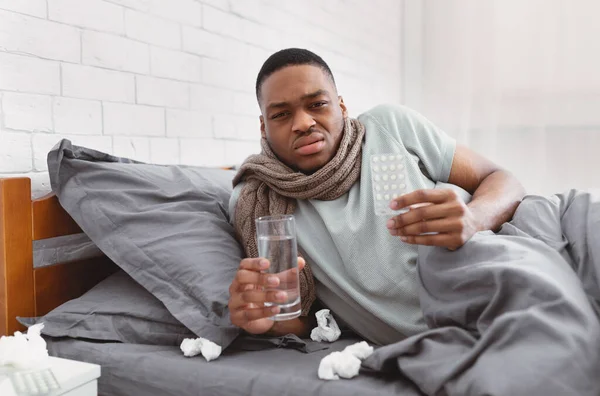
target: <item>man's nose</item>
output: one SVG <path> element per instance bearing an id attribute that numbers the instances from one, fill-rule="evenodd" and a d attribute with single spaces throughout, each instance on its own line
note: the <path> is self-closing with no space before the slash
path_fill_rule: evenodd
<path id="1" fill-rule="evenodd" d="M 301 111 L 296 113 L 294 117 L 293 122 L 292 130 L 297 133 L 305 133 L 312 127 L 317 124 L 311 115 L 303 111 Z"/>

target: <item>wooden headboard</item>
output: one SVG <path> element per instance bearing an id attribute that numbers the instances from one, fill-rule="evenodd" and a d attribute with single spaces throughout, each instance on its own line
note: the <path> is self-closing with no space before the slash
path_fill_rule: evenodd
<path id="1" fill-rule="evenodd" d="M 12 335 L 14 331 L 24 329 L 16 320 L 16 316 L 29 317 L 43 315 L 63 303 L 79 296 L 112 273 L 118 268 L 106 257 L 56 264 L 39 268 L 33 268 L 33 241 L 74 234 L 83 232 L 60 205 L 55 195 L 51 194 L 36 200 L 31 200 L 31 180 L 27 178 L 0 178 L 0 335 Z"/>

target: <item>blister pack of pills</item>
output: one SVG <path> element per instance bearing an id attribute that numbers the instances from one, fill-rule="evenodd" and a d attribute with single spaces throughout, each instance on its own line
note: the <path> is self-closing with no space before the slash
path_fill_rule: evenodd
<path id="1" fill-rule="evenodd" d="M 14 389 L 18 395 L 22 396 L 29 395 L 44 395 L 61 388 L 56 378 L 50 369 L 41 369 L 43 370 L 27 371 L 17 371 L 11 375 L 11 379 Z"/>
<path id="2" fill-rule="evenodd" d="M 389 207 L 391 200 L 408 192 L 405 159 L 403 155 L 391 153 L 389 154 L 375 154 L 370 156 L 371 168 L 371 176 L 373 191 L 374 206 L 376 215 L 393 215 L 406 212 L 406 209 L 400 210 L 393 210 Z"/>

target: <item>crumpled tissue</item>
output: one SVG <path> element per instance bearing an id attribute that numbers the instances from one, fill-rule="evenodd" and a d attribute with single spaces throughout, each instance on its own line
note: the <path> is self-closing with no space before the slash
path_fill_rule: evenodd
<path id="1" fill-rule="evenodd" d="M 44 326 L 42 322 L 29 327 L 27 333 L 24 334 L 18 331 L 14 333 L 14 336 L 2 336 L 0 339 L 0 366 L 12 366 L 17 369 L 22 369 L 45 368 L 49 363 L 49 357 L 45 340 L 41 336 L 41 331 Z"/>
<path id="2" fill-rule="evenodd" d="M 202 338 L 190 339 L 192 338 L 186 338 L 181 342 L 180 348 L 183 353 L 185 357 L 193 357 L 201 353 L 204 358 L 208 362 L 215 359 L 219 357 L 222 351 L 222 347 L 209 340 Z"/>
<path id="3" fill-rule="evenodd" d="M 349 353 L 362 361 L 368 357 L 373 353 L 374 349 L 373 347 L 368 345 L 367 341 L 362 341 L 348 346 L 342 351 Z"/>
<path id="4" fill-rule="evenodd" d="M 323 309 L 315 313 L 317 322 L 317 326 L 311 332 L 310 336 L 313 341 L 324 341 L 333 342 L 337 340 L 340 336 L 341 332 L 339 327 L 329 309 Z"/>
<path id="5" fill-rule="evenodd" d="M 369 345 L 364 341 L 347 346 L 342 352 L 333 352 L 322 359 L 318 369 L 318 378 L 325 380 L 338 380 L 340 377 L 349 379 L 358 375 L 361 365 L 361 361 L 365 359 L 373 353 L 373 347 Z"/>

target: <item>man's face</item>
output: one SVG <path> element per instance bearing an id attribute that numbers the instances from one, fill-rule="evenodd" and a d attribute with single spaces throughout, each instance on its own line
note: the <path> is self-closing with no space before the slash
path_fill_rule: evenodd
<path id="1" fill-rule="evenodd" d="M 326 72 L 317 66 L 307 65 L 287 66 L 272 74 L 263 82 L 259 102 L 262 114 L 260 118 L 262 136 L 266 138 L 271 148 L 280 160 L 293 169 L 309 174 L 321 168 L 335 156 L 341 140 L 344 122 L 347 112 L 342 98 L 337 96 L 336 88 Z"/>

